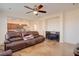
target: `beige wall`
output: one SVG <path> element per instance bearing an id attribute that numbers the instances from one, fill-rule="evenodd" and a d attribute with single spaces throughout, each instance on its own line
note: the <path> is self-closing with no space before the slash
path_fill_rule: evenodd
<path id="1" fill-rule="evenodd" d="M 46 31 L 58 31 L 59 33 L 60 29 L 60 18 L 58 17 L 52 17 L 54 18 L 50 18 L 46 20 Z"/>
<path id="2" fill-rule="evenodd" d="M 32 31 L 38 31 L 42 36 L 43 34 L 41 33 L 41 29 L 43 28 L 41 28 L 43 25 L 41 21 L 39 20 L 30 20 L 29 23 L 30 23 L 30 27 Z"/>
<path id="3" fill-rule="evenodd" d="M 7 31 L 7 17 L 3 16 L 1 16 L 0 19 L 0 44 L 4 44 L 3 43 L 5 39 L 5 34 Z"/>
<path id="4" fill-rule="evenodd" d="M 64 41 L 69 43 L 73 43 L 74 44 L 79 43 L 79 9 L 77 9 L 75 10 L 69 11 L 64 13 Z"/>

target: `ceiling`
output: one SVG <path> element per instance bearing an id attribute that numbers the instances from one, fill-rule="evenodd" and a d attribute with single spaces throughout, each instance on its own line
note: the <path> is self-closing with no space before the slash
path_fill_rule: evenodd
<path id="1" fill-rule="evenodd" d="M 54 14 L 60 12 L 70 10 L 77 8 L 79 8 L 79 4 L 72 5 L 74 4 L 71 3 L 0 3 L 0 13 L 7 15 L 5 16 L 14 17 L 22 18 L 29 19 L 36 19 L 44 17 L 48 15 Z M 40 13 L 39 12 L 39 16 L 37 16 L 32 13 L 27 14 L 25 13 L 32 10 L 30 10 L 24 7 L 25 6 L 34 7 L 34 5 L 36 5 L 40 4 L 44 5 L 44 10 L 48 11 L 47 12 L 46 14 Z"/>

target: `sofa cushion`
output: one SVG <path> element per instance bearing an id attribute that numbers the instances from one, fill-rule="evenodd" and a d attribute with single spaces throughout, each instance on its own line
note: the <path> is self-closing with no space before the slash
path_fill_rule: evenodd
<path id="1" fill-rule="evenodd" d="M 11 42 L 18 41 L 20 40 L 24 40 L 20 37 L 15 37 L 8 40 Z"/>
<path id="2" fill-rule="evenodd" d="M 40 37 L 35 38 L 35 41 L 38 43 L 44 40 L 45 38 L 42 36 L 38 36 Z"/>
<path id="3" fill-rule="evenodd" d="M 16 37 L 21 37 L 21 33 L 13 31 L 11 31 L 6 34 L 6 38 L 9 39 Z"/>
<path id="4" fill-rule="evenodd" d="M 26 45 L 30 46 L 36 44 L 36 43 L 35 39 L 31 39 L 29 40 L 24 40 Z"/>
<path id="5" fill-rule="evenodd" d="M 28 31 L 26 32 L 22 32 L 22 36 L 27 36 L 31 34 L 35 37 L 38 37 L 39 35 L 40 34 L 36 31 Z"/>
<path id="6" fill-rule="evenodd" d="M 21 44 L 25 42 L 24 40 L 20 41 L 16 41 L 6 45 L 9 46 L 12 47 L 10 46 L 15 46 Z"/>
<path id="7" fill-rule="evenodd" d="M 35 38 L 39 36 L 39 33 L 36 31 L 31 31 L 31 33 L 34 37 Z"/>
<path id="8" fill-rule="evenodd" d="M 6 45 L 8 51 L 8 49 L 10 49 L 14 52 L 24 48 L 28 46 L 29 45 L 26 45 L 24 40 L 20 41 L 16 41 Z"/>
<path id="9" fill-rule="evenodd" d="M 6 40 L 5 39 L 4 44 L 7 44 L 12 43 L 8 40 Z"/>
<path id="10" fill-rule="evenodd" d="M 22 36 L 25 37 L 23 36 L 27 36 L 31 34 L 30 32 L 22 32 Z"/>
<path id="11" fill-rule="evenodd" d="M 33 39 L 35 37 L 31 34 L 27 36 L 24 36 L 23 38 L 24 40 Z"/>

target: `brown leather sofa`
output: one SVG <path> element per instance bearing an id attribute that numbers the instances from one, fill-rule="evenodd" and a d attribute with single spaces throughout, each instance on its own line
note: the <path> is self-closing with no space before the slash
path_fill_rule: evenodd
<path id="1" fill-rule="evenodd" d="M 74 56 L 79 56 L 79 43 L 77 43 L 74 49 Z"/>
<path id="2" fill-rule="evenodd" d="M 42 35 L 38 35 L 40 34 L 36 31 L 32 31 L 24 32 L 17 32 L 11 31 L 6 33 L 4 45 L 5 45 L 5 50 L 7 50 L 11 49 L 13 53 L 14 52 L 22 49 L 36 44 L 44 41 L 45 39 Z M 35 37 L 33 38 L 28 40 L 24 40 L 23 37 L 30 35 L 31 34 Z"/>
<path id="3" fill-rule="evenodd" d="M 4 51 L 0 53 L 0 56 L 12 56 L 12 50 L 6 50 L 8 51 Z"/>

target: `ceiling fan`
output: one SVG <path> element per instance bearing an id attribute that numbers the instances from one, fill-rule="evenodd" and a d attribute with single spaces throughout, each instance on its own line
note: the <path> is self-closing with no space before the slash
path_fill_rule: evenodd
<path id="1" fill-rule="evenodd" d="M 35 5 L 34 8 L 32 8 L 28 6 L 23 6 L 26 8 L 30 9 L 31 11 L 25 13 L 27 14 L 32 12 L 36 15 L 38 15 L 38 12 L 43 13 L 48 13 L 45 11 L 41 9 L 44 7 L 44 6 L 40 4 L 41 5 Z"/>

